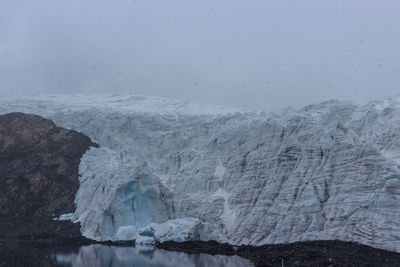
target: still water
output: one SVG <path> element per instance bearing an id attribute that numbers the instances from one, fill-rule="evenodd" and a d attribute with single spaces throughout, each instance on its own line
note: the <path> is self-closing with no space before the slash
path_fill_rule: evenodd
<path id="1" fill-rule="evenodd" d="M 22 258 L 17 259 L 9 254 L 6 256 L 0 254 L 0 265 L 7 266 L 25 266 L 29 263 L 29 266 L 60 266 L 83 267 L 128 267 L 138 266 L 142 267 L 152 266 L 156 267 L 183 266 L 202 266 L 206 267 L 211 266 L 218 266 L 222 267 L 227 266 L 232 267 L 253 266 L 249 260 L 236 256 L 211 255 L 205 254 L 189 254 L 181 252 L 176 252 L 159 249 L 149 246 L 125 247 L 105 246 L 96 244 L 73 249 L 59 248 L 41 248 L 29 247 L 24 246 L 23 251 L 18 251 L 24 256 L 18 256 Z"/>

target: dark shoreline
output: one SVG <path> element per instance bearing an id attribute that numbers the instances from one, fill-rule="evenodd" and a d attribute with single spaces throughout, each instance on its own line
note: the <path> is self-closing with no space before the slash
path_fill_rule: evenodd
<path id="1" fill-rule="evenodd" d="M 247 245 L 235 246 L 228 244 L 222 244 L 215 241 L 191 241 L 179 242 L 169 241 L 157 244 L 155 247 L 170 251 L 184 252 L 190 254 L 206 254 L 231 256 L 235 255 L 248 259 L 256 266 L 299 266 L 400 266 L 400 253 L 374 248 L 353 242 L 347 242 L 336 240 L 320 240 L 318 241 L 309 241 L 286 244 L 275 244 L 259 246 L 249 246 Z M 122 246 L 135 247 L 134 241 L 122 242 L 114 242 L 110 241 L 100 242 L 84 238 L 53 237 L 33 240 L 31 239 L 0 239 L 0 266 L 5 257 L 12 257 L 24 259 L 24 263 L 29 263 L 30 260 L 34 260 L 37 255 L 21 255 L 18 249 L 19 246 L 41 248 L 51 248 L 62 247 L 77 251 L 80 246 L 95 244 L 99 244 L 109 246 Z"/>
<path id="2" fill-rule="evenodd" d="M 250 260 L 256 266 L 287 266 L 384 266 L 400 266 L 400 253 L 370 247 L 353 242 L 347 242 L 336 240 L 321 240 L 319 241 L 309 241 L 286 244 L 275 244 L 259 246 L 250 246 L 246 245 L 238 246 L 234 246 L 227 244 L 223 244 L 213 241 L 199 241 L 177 242 L 169 241 L 157 245 L 158 248 L 174 251 L 179 251 L 189 253 L 200 253 L 229 255 L 236 255 Z"/>

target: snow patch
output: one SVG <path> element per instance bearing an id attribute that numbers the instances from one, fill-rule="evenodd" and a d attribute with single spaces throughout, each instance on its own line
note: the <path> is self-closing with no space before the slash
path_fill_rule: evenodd
<path id="1" fill-rule="evenodd" d="M 53 218 L 53 220 L 59 221 L 63 221 L 72 220 L 74 215 L 74 213 L 69 213 L 67 214 L 63 214 L 61 215 L 57 218 Z"/>

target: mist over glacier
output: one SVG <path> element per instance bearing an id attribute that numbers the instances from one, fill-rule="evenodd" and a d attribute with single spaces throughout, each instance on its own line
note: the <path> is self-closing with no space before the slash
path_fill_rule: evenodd
<path id="1" fill-rule="evenodd" d="M 174 240 L 214 240 L 236 244 L 250 244 L 255 245 L 325 239 L 351 240 L 376 247 L 400 251 L 400 130 L 400 97 L 395 97 L 358 106 L 350 102 L 330 101 L 308 106 L 298 110 L 288 109 L 275 113 L 267 113 L 220 107 L 145 96 L 120 96 L 54 95 L 0 100 L 0 113 L 15 111 L 37 114 L 53 120 L 57 125 L 82 132 L 99 144 L 101 148 L 92 148 L 83 156 L 80 166 L 80 187 L 75 200 L 77 208 L 71 219 L 82 224 L 81 232 L 86 236 L 98 240 L 115 240 L 134 239 L 146 243 Z"/>

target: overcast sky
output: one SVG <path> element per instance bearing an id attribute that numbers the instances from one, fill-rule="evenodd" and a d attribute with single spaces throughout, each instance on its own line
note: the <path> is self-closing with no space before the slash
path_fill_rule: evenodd
<path id="1" fill-rule="evenodd" d="M 51 93 L 106 92 L 155 95 L 217 104 L 274 110 L 291 105 L 297 107 L 328 99 L 349 99 L 360 103 L 400 93 L 400 0 L 394 0 L 205 0 L 24 0 L 0 0 L 0 97 L 13 95 Z"/>

